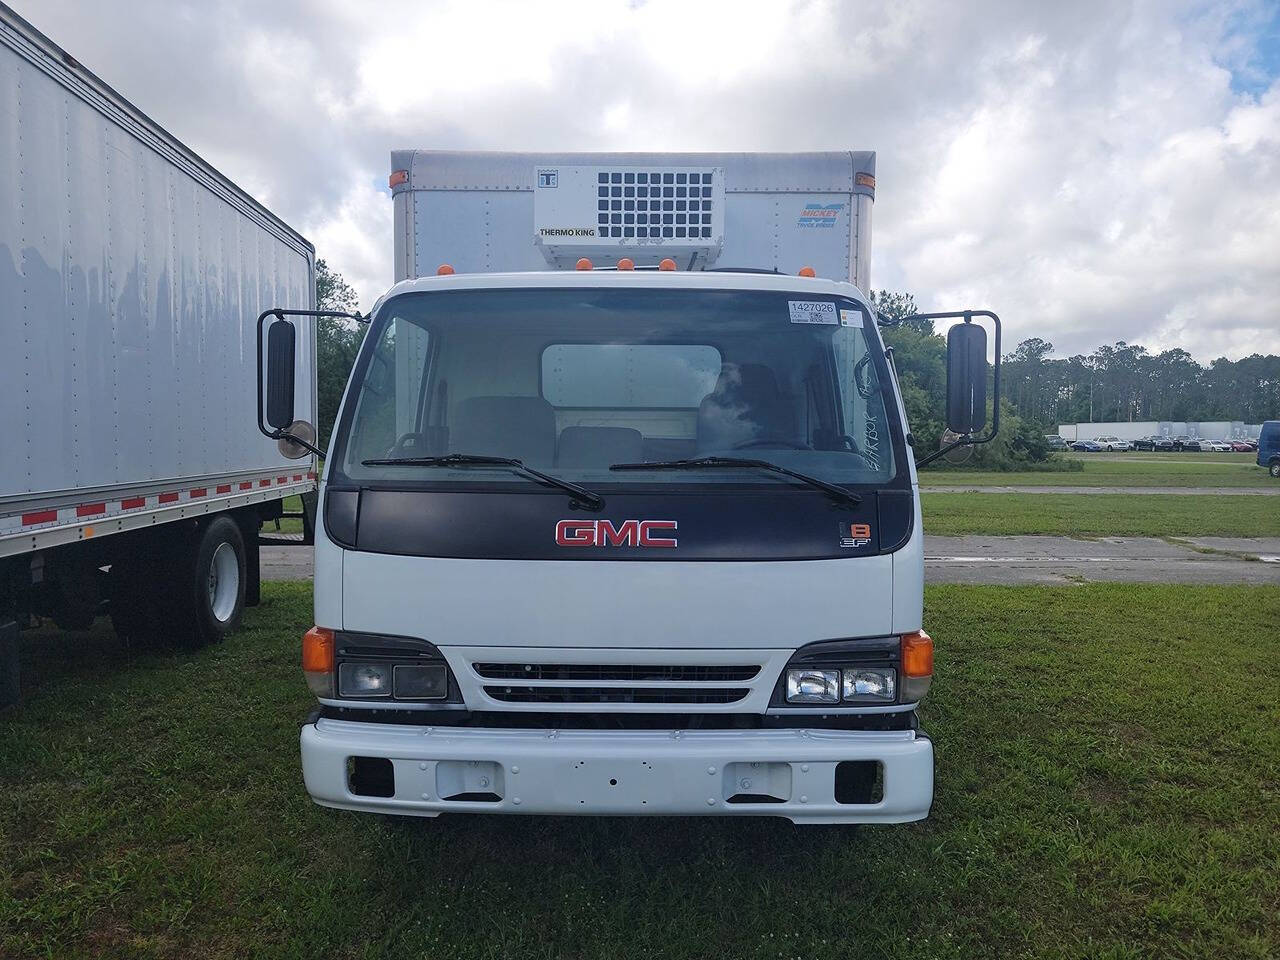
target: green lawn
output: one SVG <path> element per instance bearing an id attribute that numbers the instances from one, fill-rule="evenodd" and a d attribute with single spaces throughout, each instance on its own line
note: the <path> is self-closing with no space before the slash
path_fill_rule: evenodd
<path id="1" fill-rule="evenodd" d="M 1083 470 L 1066 472 L 1015 472 L 1005 473 L 926 468 L 920 472 L 920 483 L 927 487 L 950 486 L 1022 485 L 1041 486 L 1261 487 L 1276 484 L 1264 468 L 1257 466 L 1252 456 L 1220 454 L 1176 454 L 1157 456 L 1146 454 L 1115 454 L 1102 459 L 1081 458 Z"/>
<path id="2" fill-rule="evenodd" d="M 1155 495 L 1128 494 L 950 493 L 924 491 L 921 497 L 925 532 L 942 535 L 988 534 L 995 535 L 1033 534 L 1087 537 L 1106 536 L 1280 536 L 1280 498 L 1271 496 Z"/>
<path id="3" fill-rule="evenodd" d="M 772 820 L 477 818 L 401 821 L 317 809 L 305 798 L 298 766 L 297 726 L 311 705 L 296 667 L 299 634 L 309 622 L 309 586 L 268 584 L 244 631 L 218 648 L 187 655 L 128 655 L 104 628 L 85 638 L 24 640 L 29 687 L 25 704 L 0 719 L 0 956 L 610 958 L 641 957 L 1210 957 L 1259 958 L 1280 956 L 1280 711 L 1280 662 L 1273 645 L 1280 609 L 1279 588 L 1100 585 L 1049 588 L 935 587 L 928 591 L 926 623 L 938 642 L 937 677 L 924 719 L 938 746 L 937 799 L 931 820 L 912 826 L 805 830 Z"/>

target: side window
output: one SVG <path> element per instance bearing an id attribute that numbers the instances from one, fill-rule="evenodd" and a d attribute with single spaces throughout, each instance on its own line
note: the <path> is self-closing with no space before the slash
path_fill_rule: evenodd
<path id="1" fill-rule="evenodd" d="M 715 387 L 722 365 L 720 351 L 713 346 L 701 344 L 581 344 L 566 343 L 549 345 L 542 353 L 542 394 L 553 406 L 576 408 L 695 408 Z"/>
<path id="2" fill-rule="evenodd" d="M 424 328 L 400 318 L 392 318 L 385 326 L 370 358 L 370 363 L 357 401 L 350 435 L 359 440 L 349 448 L 347 458 L 349 465 L 362 460 L 386 456 L 395 446 L 399 437 L 419 431 L 423 383 L 430 354 L 430 334 Z"/>

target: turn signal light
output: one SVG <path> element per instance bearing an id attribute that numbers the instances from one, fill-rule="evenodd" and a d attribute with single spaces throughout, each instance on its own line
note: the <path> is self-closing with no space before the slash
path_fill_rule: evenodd
<path id="1" fill-rule="evenodd" d="M 454 268 L 449 264 L 445 263 L 438 266 L 436 274 L 441 276 L 448 275 L 453 275 L 455 272 Z"/>
<path id="2" fill-rule="evenodd" d="M 593 269 L 593 265 L 591 260 L 585 257 L 578 259 L 576 265 L 576 269 L 580 271 L 589 271 Z"/>
<path id="3" fill-rule="evenodd" d="M 674 260 L 670 258 L 665 258 L 660 261 L 658 269 L 661 271 L 676 271 L 676 264 Z"/>
<path id="4" fill-rule="evenodd" d="M 335 662 L 335 639 L 333 631 L 319 626 L 314 626 L 303 635 L 302 650 L 302 666 L 308 686 L 317 697 L 331 697 L 333 693 L 333 674 Z"/>
<path id="5" fill-rule="evenodd" d="M 902 700 L 906 702 L 917 701 L 923 698 L 930 687 L 933 671 L 933 642 L 930 636 L 921 630 L 901 636 L 901 670 L 903 677 L 901 688 Z"/>
<path id="6" fill-rule="evenodd" d="M 617 270 L 621 271 L 630 270 L 634 270 L 635 266 L 634 261 L 629 258 L 621 258 L 617 263 Z"/>
<path id="7" fill-rule="evenodd" d="M 816 272 L 814 268 L 810 266 L 803 266 L 798 272 L 798 276 L 812 278 L 816 277 Z"/>

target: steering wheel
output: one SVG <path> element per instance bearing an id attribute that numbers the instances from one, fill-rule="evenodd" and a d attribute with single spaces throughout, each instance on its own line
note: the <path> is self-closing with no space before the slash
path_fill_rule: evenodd
<path id="1" fill-rule="evenodd" d="M 732 446 L 732 450 L 739 450 L 762 447 L 781 447 L 800 450 L 813 450 L 812 446 L 807 443 L 781 438 L 761 437 L 739 443 Z"/>

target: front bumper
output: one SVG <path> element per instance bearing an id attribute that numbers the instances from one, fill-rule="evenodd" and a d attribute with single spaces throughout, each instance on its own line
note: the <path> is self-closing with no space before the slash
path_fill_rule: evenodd
<path id="1" fill-rule="evenodd" d="M 303 776 L 310 796 L 323 806 L 388 814 L 432 816 L 448 812 L 605 815 L 778 815 L 799 823 L 894 823 L 921 820 L 929 814 L 933 788 L 933 748 L 930 739 L 916 731 L 857 731 L 818 729 L 659 731 L 546 730 L 411 726 L 320 718 L 301 729 Z M 839 803 L 836 798 L 836 765 L 843 761 L 873 761 L 881 764 L 881 798 L 875 803 Z M 395 783 L 390 796 L 357 795 L 350 790 L 349 760 L 356 757 L 390 761 Z M 730 802 L 746 792 L 774 798 L 763 802 Z"/>

